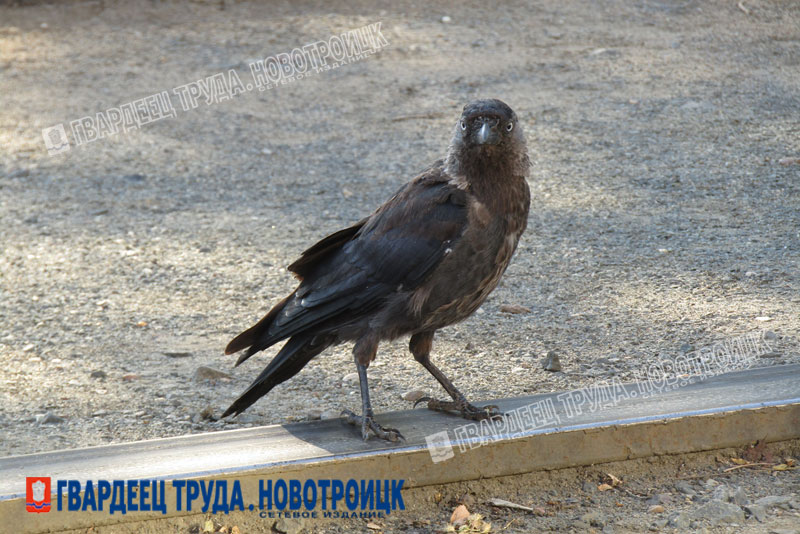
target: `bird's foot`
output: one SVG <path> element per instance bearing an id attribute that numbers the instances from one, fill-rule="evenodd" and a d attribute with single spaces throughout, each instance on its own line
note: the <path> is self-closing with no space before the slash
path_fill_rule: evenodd
<path id="1" fill-rule="evenodd" d="M 347 423 L 356 426 L 361 426 L 362 439 L 366 442 L 369 438 L 369 432 L 370 430 L 379 438 L 395 443 L 405 439 L 401 433 L 397 429 L 389 428 L 385 428 L 375 422 L 371 415 L 360 416 L 349 410 L 342 410 L 341 415 Z"/>
<path id="2" fill-rule="evenodd" d="M 428 409 L 444 412 L 455 412 L 460 414 L 463 418 L 473 420 L 479 420 L 490 419 L 494 420 L 502 418 L 503 414 L 496 405 L 490 405 L 482 407 L 477 407 L 468 402 L 464 398 L 452 401 L 443 401 L 429 397 L 423 397 L 415 402 L 414 407 L 423 402 L 427 402 Z"/>

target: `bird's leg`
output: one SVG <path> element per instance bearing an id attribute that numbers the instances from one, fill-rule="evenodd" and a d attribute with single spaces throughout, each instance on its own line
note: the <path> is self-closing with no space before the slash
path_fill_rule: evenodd
<path id="1" fill-rule="evenodd" d="M 414 403 L 415 408 L 419 403 L 426 402 L 429 409 L 445 412 L 458 412 L 462 417 L 473 420 L 494 419 L 503 417 L 497 406 L 492 405 L 479 408 L 468 402 L 464 396 L 452 383 L 430 360 L 430 353 L 434 332 L 423 332 L 412 335 L 409 346 L 414 358 L 430 372 L 444 388 L 454 401 L 443 401 L 428 397 L 421 398 Z"/>
<path id="2" fill-rule="evenodd" d="M 396 429 L 383 427 L 374 421 L 374 416 L 369 397 L 369 391 L 367 377 L 367 366 L 377 350 L 377 343 L 374 343 L 374 349 L 367 359 L 363 357 L 363 345 L 360 339 L 354 349 L 355 361 L 359 378 L 362 406 L 362 415 L 359 416 L 349 410 L 343 410 L 340 416 L 344 417 L 346 422 L 353 425 L 360 425 L 362 437 L 364 441 L 368 440 L 370 429 L 379 438 L 392 442 L 397 442 L 404 438 L 400 432 Z M 366 359 L 366 363 L 362 363 L 364 359 Z"/>

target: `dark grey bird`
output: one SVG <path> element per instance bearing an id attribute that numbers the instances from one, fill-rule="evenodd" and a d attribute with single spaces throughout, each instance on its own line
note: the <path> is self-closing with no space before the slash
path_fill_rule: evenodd
<path id="1" fill-rule="evenodd" d="M 279 384 L 293 377 L 313 358 L 332 345 L 354 340 L 353 352 L 360 382 L 362 415 L 345 410 L 342 414 L 349 423 L 361 426 L 362 438 L 368 439 L 370 429 L 378 437 L 395 442 L 403 437 L 396 429 L 381 427 L 375 420 L 369 397 L 366 369 L 375 358 L 380 342 L 410 334 L 410 352 L 441 384 L 453 400 L 422 399 L 430 409 L 457 413 L 470 420 L 499 417 L 496 406 L 476 408 L 429 359 L 435 331 L 471 316 L 495 288 L 510 261 L 527 223 L 531 195 L 526 180 L 529 164 L 524 133 L 514 111 L 501 100 L 477 100 L 464 106 L 445 159 L 438 161 L 406 185 L 368 217 L 319 241 L 287 268 L 301 281 L 297 289 L 275 305 L 259 322 L 233 339 L 226 348 L 226 355 L 247 349 L 238 359 L 237 366 L 256 353 L 283 340 L 288 341 L 244 393 L 222 415 L 239 414 Z"/>

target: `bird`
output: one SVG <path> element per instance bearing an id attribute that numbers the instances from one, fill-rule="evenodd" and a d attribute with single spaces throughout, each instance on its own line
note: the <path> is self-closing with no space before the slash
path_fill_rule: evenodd
<path id="1" fill-rule="evenodd" d="M 360 385 L 361 415 L 345 409 L 341 418 L 360 429 L 365 442 L 373 435 L 390 442 L 405 440 L 399 430 L 378 424 L 370 402 L 367 369 L 376 356 L 380 342 L 410 335 L 409 348 L 415 360 L 432 374 L 450 397 L 448 401 L 425 396 L 414 405 L 424 402 L 429 409 L 458 415 L 471 420 L 503 417 L 496 406 L 475 407 L 430 359 L 435 331 L 466 319 L 481 306 L 498 283 L 509 264 L 527 224 L 531 196 L 527 180 L 530 164 L 524 132 L 515 112 L 499 99 L 482 99 L 464 105 L 445 155 L 402 187 L 369 216 L 322 239 L 302 253 L 288 268 L 300 284 L 254 325 L 237 336 L 225 348 L 226 355 L 244 351 L 235 363 L 236 367 L 260 351 L 286 339 L 285 344 L 252 383 L 221 416 L 240 414 L 279 384 L 295 376 L 308 362 L 332 345 L 354 341 L 353 355 Z"/>

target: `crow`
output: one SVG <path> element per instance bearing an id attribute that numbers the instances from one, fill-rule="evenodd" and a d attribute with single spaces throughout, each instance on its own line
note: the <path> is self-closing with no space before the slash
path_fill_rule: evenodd
<path id="1" fill-rule="evenodd" d="M 298 287 L 270 310 L 259 322 L 230 341 L 224 353 L 231 354 L 247 349 L 236 361 L 237 366 L 254 354 L 287 338 L 287 342 L 247 389 L 222 415 L 238 415 L 276 386 L 297 374 L 310 360 L 332 345 L 354 340 L 353 354 L 359 378 L 362 404 L 361 416 L 345 409 L 341 414 L 348 423 L 361 427 L 362 439 L 367 440 L 371 431 L 380 438 L 393 442 L 403 438 L 399 431 L 376 423 L 370 401 L 366 369 L 376 356 L 379 342 L 409 335 L 411 355 L 434 376 L 452 398 L 449 402 L 424 396 L 429 409 L 455 413 L 472 420 L 501 417 L 496 406 L 475 407 L 429 359 L 435 331 L 462 320 L 476 311 L 498 284 L 527 225 L 530 195 L 526 179 L 530 164 L 523 130 L 513 110 L 499 99 L 473 101 L 464 107 L 445 157 L 398 190 L 396 194 L 366 218 L 317 242 L 287 268 L 300 280 Z"/>

